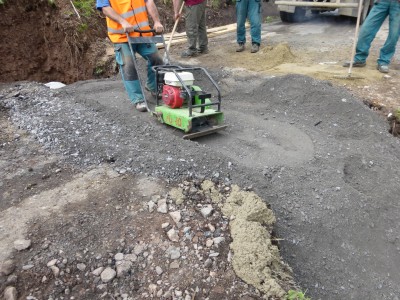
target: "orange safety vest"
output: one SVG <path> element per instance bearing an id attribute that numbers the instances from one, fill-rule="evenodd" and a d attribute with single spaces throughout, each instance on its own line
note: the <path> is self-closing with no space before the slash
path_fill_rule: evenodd
<path id="1" fill-rule="evenodd" d="M 135 29 L 147 30 L 151 29 L 149 25 L 149 21 L 146 7 L 145 0 L 110 0 L 110 6 L 120 15 L 131 24 L 135 26 Z M 127 42 L 126 34 L 123 29 L 121 25 L 108 17 L 106 17 L 107 23 L 108 36 L 113 43 L 122 43 Z M 129 35 L 133 37 L 144 36 L 152 36 L 152 33 L 144 33 L 130 32 Z"/>

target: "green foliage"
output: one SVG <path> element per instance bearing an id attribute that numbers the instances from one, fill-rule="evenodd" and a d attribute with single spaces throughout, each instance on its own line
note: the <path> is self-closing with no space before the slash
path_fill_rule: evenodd
<path id="1" fill-rule="evenodd" d="M 222 7 L 221 6 L 221 1 L 219 0 L 212 0 L 209 2 L 211 7 L 215 9 L 218 8 Z"/>
<path id="2" fill-rule="evenodd" d="M 5 0 L 0 0 L 0 5 L 3 5 L 5 2 Z"/>
<path id="3" fill-rule="evenodd" d="M 83 16 L 88 17 L 92 16 L 95 12 L 95 0 L 76 0 L 72 2 L 76 8 Z"/>
<path id="4" fill-rule="evenodd" d="M 84 23 L 82 23 L 78 25 L 77 31 L 80 33 L 81 33 L 85 32 L 88 28 L 88 24 Z"/>
<path id="5" fill-rule="evenodd" d="M 96 68 L 94 70 L 93 74 L 96 76 L 101 76 L 104 72 L 105 71 L 103 66 L 96 66 Z"/>
<path id="6" fill-rule="evenodd" d="M 268 16 L 266 17 L 264 22 L 267 23 L 271 23 L 277 20 L 278 18 L 275 16 Z"/>
<path id="7" fill-rule="evenodd" d="M 395 109 L 394 115 L 399 122 L 400 122 L 400 109 L 399 107 L 396 111 Z"/>
<path id="8" fill-rule="evenodd" d="M 305 296 L 305 293 L 301 292 L 302 291 L 289 290 L 286 297 L 286 300 L 311 300 L 311 298 Z"/>

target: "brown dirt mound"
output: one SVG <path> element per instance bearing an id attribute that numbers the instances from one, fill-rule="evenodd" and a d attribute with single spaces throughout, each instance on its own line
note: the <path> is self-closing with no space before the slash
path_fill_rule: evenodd
<path id="1" fill-rule="evenodd" d="M 105 36 L 103 26 L 100 26 L 99 20 L 82 18 L 82 22 L 78 19 L 69 1 L 57 1 L 55 5 L 51 5 L 48 1 L 40 1 L 18 0 L 16 1 L 8 1 L 0 7 L 1 18 L 0 23 L 1 28 L 0 37 L 2 41 L 0 49 L 0 62 L 2 69 L 0 76 L 0 81 L 6 82 L 22 80 L 43 81 L 62 81 L 67 83 L 92 77 L 95 69 L 95 57 L 103 55 L 104 47 L 99 47 L 94 43 L 98 37 Z"/>
<path id="2" fill-rule="evenodd" d="M 17 1 L 6 1 L 5 5 L 0 5 L 0 13 L 2 17 L 0 21 L 0 38 L 2 42 L 0 46 L 0 63 L 1 67 L 0 82 L 9 82 L 26 80 L 39 82 L 60 81 L 67 84 L 77 81 L 101 77 L 107 77 L 115 73 L 114 56 L 105 56 L 106 46 L 109 42 L 107 38 L 105 20 L 102 14 L 96 11 L 92 16 L 87 17 L 81 12 L 79 20 L 69 0 L 58 0 L 53 5 L 46 1 L 15 0 Z M 231 23 L 235 22 L 234 6 L 227 6 L 221 9 L 210 8 L 207 13 L 208 26 L 213 26 Z M 157 3 L 161 20 L 167 32 L 171 30 L 174 23 L 171 4 Z M 184 30 L 184 21 L 179 24 L 178 30 Z M 104 57 L 109 59 L 104 61 Z"/>

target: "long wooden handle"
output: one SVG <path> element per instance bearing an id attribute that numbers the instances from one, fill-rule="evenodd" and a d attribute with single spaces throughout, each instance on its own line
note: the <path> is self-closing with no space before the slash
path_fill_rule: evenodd
<path id="1" fill-rule="evenodd" d="M 174 26 L 169 39 L 167 47 L 167 51 L 169 51 L 173 36 L 176 30 L 180 17 L 178 17 L 175 22 Z M 184 5 L 184 1 L 182 1 L 182 4 L 179 11 L 179 14 L 180 16 L 183 10 Z"/>
<path id="2" fill-rule="evenodd" d="M 360 27 L 361 12 L 363 8 L 363 4 L 365 4 L 363 0 L 359 0 L 358 12 L 357 16 L 355 34 L 354 39 L 352 47 L 352 51 L 351 55 L 350 64 L 348 72 L 348 76 L 351 76 L 351 74 L 353 66 L 355 52 L 358 39 L 359 25 Z"/>

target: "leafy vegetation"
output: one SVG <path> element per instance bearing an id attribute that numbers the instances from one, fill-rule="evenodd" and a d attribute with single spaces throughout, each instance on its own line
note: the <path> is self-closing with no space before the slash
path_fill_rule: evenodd
<path id="1" fill-rule="evenodd" d="M 400 109 L 399 107 L 396 111 L 395 109 L 394 115 L 399 122 L 400 122 Z"/>
<path id="2" fill-rule="evenodd" d="M 72 2 L 76 8 L 83 16 L 88 17 L 92 16 L 95 12 L 95 0 L 76 0 Z"/>
<path id="3" fill-rule="evenodd" d="M 89 27 L 88 24 L 84 23 L 83 23 L 79 24 L 79 25 L 77 29 L 79 33 L 81 33 L 85 32 L 88 28 Z"/>
<path id="4" fill-rule="evenodd" d="M 286 300 L 311 300 L 311 298 L 307 297 L 306 297 L 305 293 L 301 292 L 302 291 L 289 290 L 286 297 Z"/>

